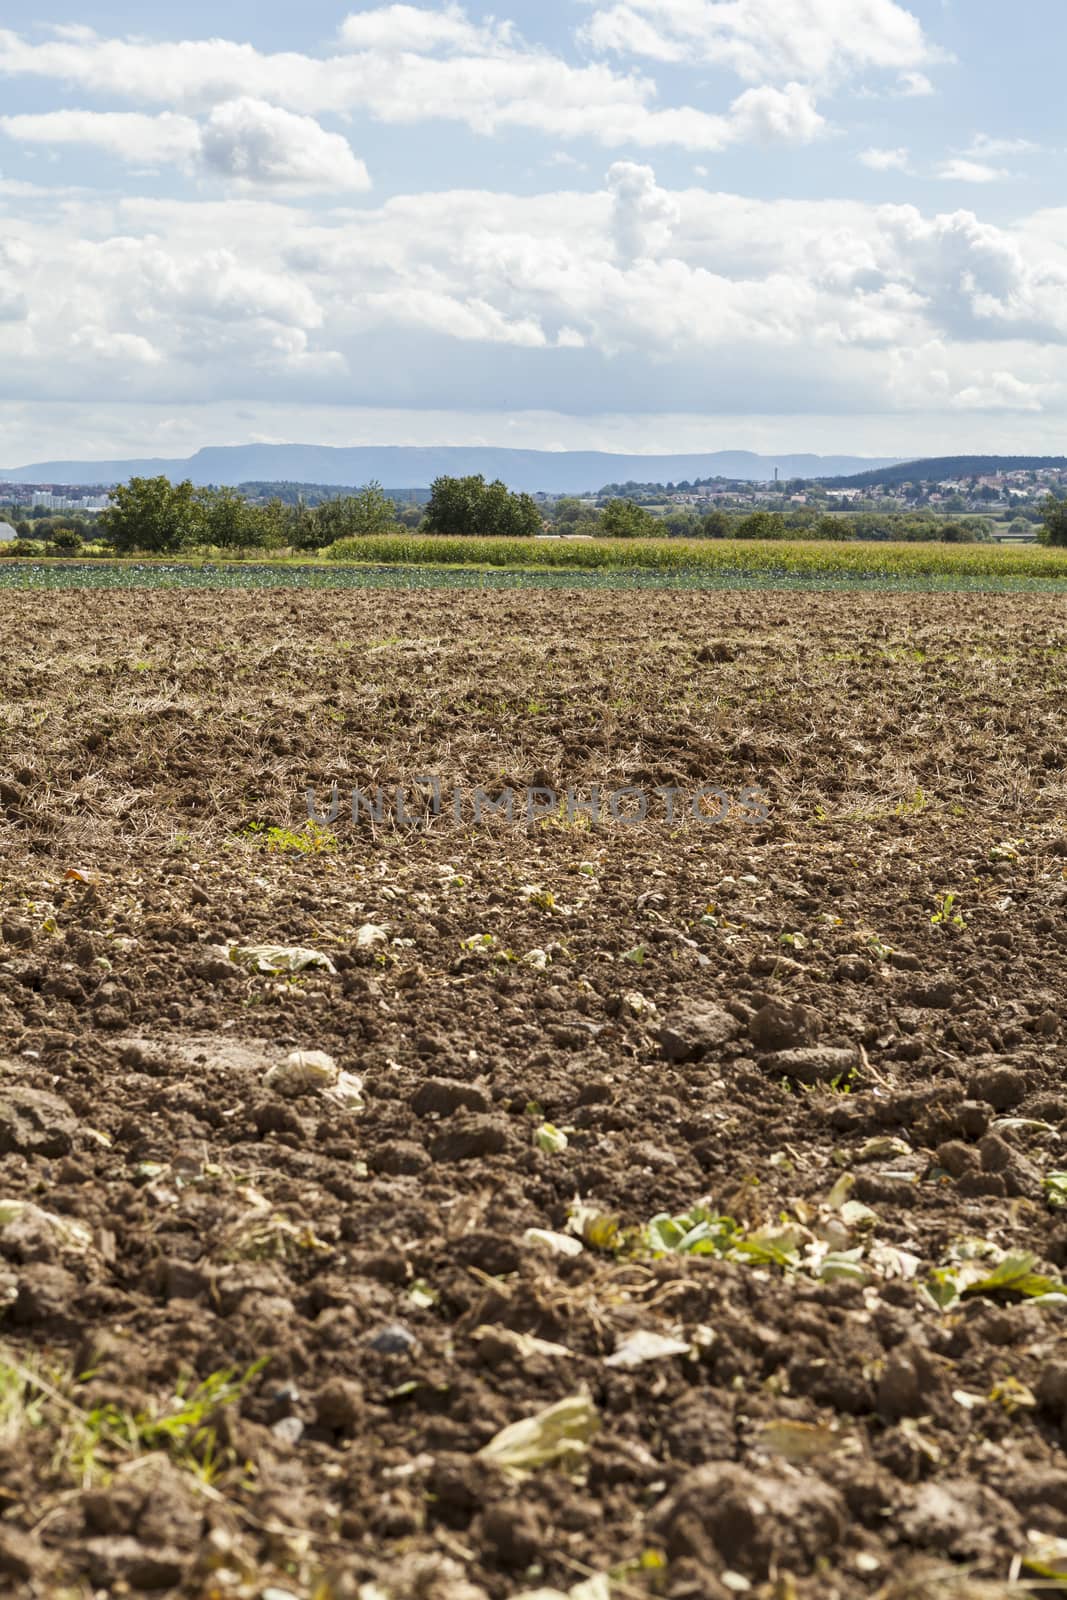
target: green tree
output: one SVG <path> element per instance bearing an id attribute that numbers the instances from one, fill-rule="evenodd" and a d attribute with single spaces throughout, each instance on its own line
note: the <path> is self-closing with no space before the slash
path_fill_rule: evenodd
<path id="1" fill-rule="evenodd" d="M 786 531 L 784 518 L 781 513 L 761 510 L 750 514 L 742 520 L 736 530 L 736 537 L 743 539 L 779 539 L 785 536 Z"/>
<path id="2" fill-rule="evenodd" d="M 658 530 L 657 520 L 650 513 L 630 500 L 614 499 L 604 508 L 601 518 L 601 532 L 608 537 L 621 538 L 654 537 Z"/>
<path id="3" fill-rule="evenodd" d="M 389 532 L 396 524 L 396 504 L 383 493 L 380 483 L 372 482 L 355 494 L 326 500 L 315 509 L 313 516 L 318 545 L 328 545 L 342 538 L 374 536 Z"/>
<path id="4" fill-rule="evenodd" d="M 202 538 L 206 544 L 225 549 L 237 549 L 257 544 L 251 507 L 245 497 L 236 490 L 228 487 L 199 489 L 194 497 L 202 520 Z"/>
<path id="5" fill-rule="evenodd" d="M 201 541 L 204 530 L 203 510 L 191 481 L 186 480 L 174 485 L 165 475 L 153 478 L 137 477 L 111 491 L 107 508 L 100 514 L 99 525 L 102 533 L 121 551 L 165 552 L 178 550 Z"/>
<path id="6" fill-rule="evenodd" d="M 460 478 L 441 475 L 434 481 L 423 527 L 426 533 L 448 536 L 529 537 L 541 533 L 543 525 L 541 513 L 530 495 L 512 493 L 500 479 L 488 484 L 481 474 Z"/>
<path id="7" fill-rule="evenodd" d="M 581 520 L 585 509 L 578 498 L 565 496 L 557 500 L 552 509 L 552 520 L 555 526 L 561 528 L 572 527 Z"/>
<path id="8" fill-rule="evenodd" d="M 294 536 L 297 520 L 297 508 L 287 504 L 281 498 L 273 497 L 264 503 L 249 506 L 249 515 L 253 537 L 250 541 L 254 546 L 274 550 L 297 544 Z"/>
<path id="9" fill-rule="evenodd" d="M 701 535 L 706 538 L 730 538 L 733 532 L 733 521 L 725 511 L 719 508 L 715 508 L 707 513 L 703 519 L 701 526 Z"/>
<path id="10" fill-rule="evenodd" d="M 427 533 L 448 536 L 470 536 L 478 532 L 479 510 L 484 499 L 486 484 L 483 476 L 456 477 L 444 475 L 434 480 L 423 526 Z"/>
<path id="11" fill-rule="evenodd" d="M 1044 502 L 1042 508 L 1044 520 L 1037 534 L 1040 542 L 1057 546 L 1067 546 L 1067 500 L 1061 500 L 1050 494 Z"/>

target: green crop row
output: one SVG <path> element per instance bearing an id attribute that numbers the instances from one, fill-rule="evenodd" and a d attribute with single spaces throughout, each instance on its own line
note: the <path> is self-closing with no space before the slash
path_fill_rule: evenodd
<path id="1" fill-rule="evenodd" d="M 347 539 L 330 546 L 323 554 L 331 562 L 388 565 L 427 565 L 588 570 L 623 569 L 676 572 L 893 577 L 947 576 L 1043 578 L 1067 580 L 1067 549 L 986 545 L 922 545 L 895 543 L 830 544 L 820 541 L 695 541 L 685 540 L 629 541 L 449 538 L 398 535 Z"/>

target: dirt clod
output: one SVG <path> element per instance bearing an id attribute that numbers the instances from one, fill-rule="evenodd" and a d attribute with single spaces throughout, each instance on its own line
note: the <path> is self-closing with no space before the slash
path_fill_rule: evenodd
<path id="1" fill-rule="evenodd" d="M 79 1125 L 68 1104 L 53 1094 L 0 1080 L 0 1154 L 16 1154 L 53 1158 L 65 1155 L 71 1150 Z"/>

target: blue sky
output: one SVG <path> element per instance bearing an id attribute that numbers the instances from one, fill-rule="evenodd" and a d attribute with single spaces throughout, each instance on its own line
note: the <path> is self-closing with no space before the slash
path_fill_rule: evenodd
<path id="1" fill-rule="evenodd" d="M 944 448 L 1063 450 L 1067 387 L 1060 376 L 1067 333 L 1067 207 L 1061 190 L 1067 134 L 1058 112 L 1067 9 L 1055 0 L 637 0 L 507 0 L 494 12 L 454 5 L 186 5 L 118 4 L 52 12 L 9 0 L 0 29 L 0 468 L 54 455 L 184 454 L 204 444 L 266 439 L 325 442 L 486 443 L 658 450 L 738 447 L 910 454 Z"/>

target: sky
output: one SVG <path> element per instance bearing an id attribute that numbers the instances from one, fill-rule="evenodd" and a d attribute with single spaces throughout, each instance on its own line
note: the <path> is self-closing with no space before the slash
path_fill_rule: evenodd
<path id="1" fill-rule="evenodd" d="M 663 452 L 745 449 L 910 456 L 969 451 L 1063 453 L 1067 439 L 1067 208 L 1062 73 L 1067 27 L 1065 0 L 659 0 L 502 0 L 498 10 L 447 5 L 128 1 L 66 9 L 60 0 L 6 0 L 0 26 L 0 468 L 58 457 L 186 456 L 202 446 L 251 442 L 461 444 Z"/>

